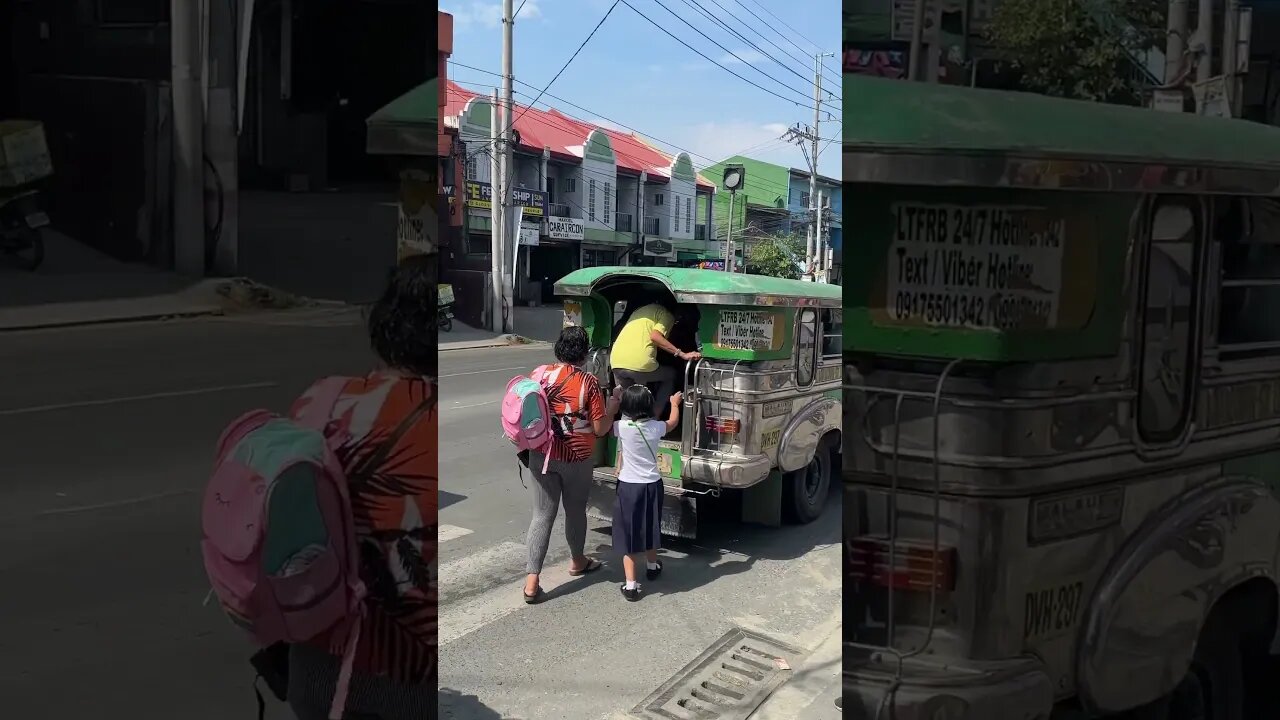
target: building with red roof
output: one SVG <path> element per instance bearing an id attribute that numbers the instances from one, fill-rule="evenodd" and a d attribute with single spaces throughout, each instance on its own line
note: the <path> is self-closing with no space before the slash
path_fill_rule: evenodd
<path id="1" fill-rule="evenodd" d="M 554 281 L 579 267 L 603 265 L 686 264 L 719 256 L 706 218 L 711 218 L 716 184 L 696 172 L 686 151 L 671 157 L 631 133 L 588 123 L 553 109 L 545 110 L 514 104 L 513 200 L 523 211 L 519 242 L 529 249 L 521 252 L 517 298 L 526 301 L 548 301 Z M 443 113 L 446 130 L 456 132 L 463 152 L 454 156 L 464 170 L 465 249 L 447 266 L 487 273 L 490 253 L 491 135 L 492 99 L 447 81 Z"/>

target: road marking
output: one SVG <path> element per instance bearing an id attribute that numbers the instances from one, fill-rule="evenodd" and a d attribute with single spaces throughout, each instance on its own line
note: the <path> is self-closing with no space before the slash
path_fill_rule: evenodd
<path id="1" fill-rule="evenodd" d="M 464 577 L 480 580 L 488 589 L 461 602 L 448 604 L 442 597 L 439 625 L 439 646 L 444 647 L 486 626 L 526 607 L 522 599 L 520 582 L 506 582 L 504 577 L 514 571 L 523 577 L 522 569 L 507 561 L 514 556 L 522 556 L 527 552 L 524 544 L 507 541 L 499 544 L 484 551 L 443 565 L 439 577 L 440 587 L 447 587 Z M 572 580 L 565 559 L 549 555 L 541 573 L 540 581 L 545 590 L 549 590 Z M 504 575 L 503 580 L 494 584 L 498 575 Z"/>
<path id="2" fill-rule="evenodd" d="M 86 407 L 101 406 L 123 403 L 211 394 L 231 391 L 268 388 L 277 386 L 276 382 L 258 382 L 252 383 L 146 394 L 113 398 L 44 405 L 0 410 L 0 416 L 9 416 L 53 411 Z"/>
<path id="3" fill-rule="evenodd" d="M 456 526 L 445 524 L 438 525 L 438 543 L 443 543 L 466 535 L 473 534 L 472 530 Z"/>
<path id="4" fill-rule="evenodd" d="M 494 369 L 464 372 L 440 375 L 439 378 L 457 377 L 462 376 L 482 374 L 515 370 L 522 370 L 527 371 L 531 369 L 526 366 L 521 366 L 517 367 L 497 368 Z"/>
<path id="5" fill-rule="evenodd" d="M 167 498 L 191 494 L 198 491 L 187 488 L 186 490 L 175 490 L 145 495 L 127 499 L 94 504 L 50 509 L 38 512 L 37 516 L 45 516 L 77 513 L 122 507 L 139 504 Z"/>
<path id="6" fill-rule="evenodd" d="M 464 409 L 484 406 L 487 405 L 495 404 L 499 401 L 495 399 L 496 400 L 486 401 L 478 403 L 463 405 L 456 405 L 446 408 L 450 410 L 459 409 Z"/>

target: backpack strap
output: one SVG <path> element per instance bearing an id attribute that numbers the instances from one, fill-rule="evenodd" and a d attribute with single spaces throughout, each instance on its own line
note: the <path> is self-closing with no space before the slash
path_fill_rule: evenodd
<path id="1" fill-rule="evenodd" d="M 354 662 L 355 653 L 361 634 L 364 611 L 361 603 L 361 612 L 354 617 L 348 630 L 348 634 L 333 698 L 328 717 L 332 720 L 342 720 L 345 714 Z"/>

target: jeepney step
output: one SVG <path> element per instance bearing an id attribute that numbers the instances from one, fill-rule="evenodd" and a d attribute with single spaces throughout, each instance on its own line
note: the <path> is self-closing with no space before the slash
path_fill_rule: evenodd
<path id="1" fill-rule="evenodd" d="M 802 659 L 803 651 L 787 644 L 743 628 L 733 628 L 631 711 L 631 715 L 642 720 L 745 720 L 782 684 L 791 677 L 793 667 Z"/>

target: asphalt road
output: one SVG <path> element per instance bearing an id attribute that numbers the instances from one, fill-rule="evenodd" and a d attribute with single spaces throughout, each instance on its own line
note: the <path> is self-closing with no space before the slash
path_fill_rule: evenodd
<path id="1" fill-rule="evenodd" d="M 363 373 L 372 361 L 358 317 L 322 310 L 235 320 L 221 319 L 0 334 L 0 557 L 0 694 L 7 716 L 37 720 L 91 716 L 111 720 L 223 720 L 256 716 L 248 643 L 212 603 L 204 604 L 209 589 L 198 550 L 200 493 L 208 477 L 213 446 L 222 428 L 238 414 L 254 408 L 284 409 L 314 378 L 333 373 Z M 291 718 L 289 711 L 271 700 L 268 718 Z"/>
<path id="2" fill-rule="evenodd" d="M 530 492 L 522 486 L 510 445 L 500 435 L 497 417 L 501 394 L 510 378 L 550 359 L 550 345 L 448 351 L 441 354 L 441 717 L 457 720 L 521 719 L 600 720 L 630 710 L 735 625 L 810 649 L 829 633 L 840 612 L 839 553 L 840 517 L 837 487 L 824 517 L 805 527 L 768 528 L 727 522 L 710 524 L 695 542 L 673 542 L 665 551 L 665 577 L 645 587 L 650 593 L 638 603 L 626 603 L 619 594 L 620 564 L 611 549 L 608 528 L 592 522 L 586 549 L 606 562 L 604 570 L 583 578 L 569 579 L 562 527 L 558 522 L 543 578 L 550 599 L 537 606 L 526 606 L 520 597 L 525 563 L 524 537 L 530 517 Z"/>

